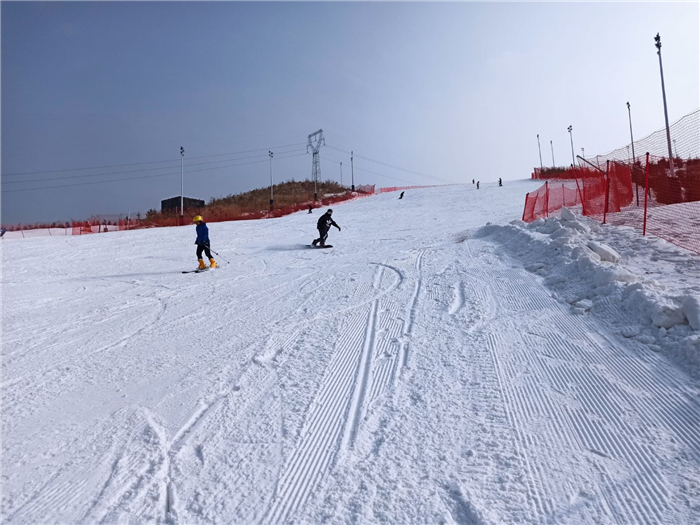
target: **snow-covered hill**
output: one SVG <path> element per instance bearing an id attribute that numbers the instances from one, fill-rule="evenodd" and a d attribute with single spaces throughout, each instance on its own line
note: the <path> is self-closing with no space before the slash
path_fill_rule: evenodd
<path id="1" fill-rule="evenodd" d="M 220 253 L 220 269 L 198 274 L 180 273 L 195 266 L 194 226 L 69 237 L 2 241 L 2 522 L 7 523 L 404 523 L 639 524 L 700 522 L 700 409 L 698 398 L 700 258 L 634 231 L 600 225 L 577 217 L 519 224 L 525 194 L 540 183 L 521 180 L 504 185 L 448 186 L 381 195 L 336 206 L 333 214 L 343 231 L 330 230 L 331 250 L 311 249 L 319 211 L 270 220 L 209 224 L 213 249 Z"/>

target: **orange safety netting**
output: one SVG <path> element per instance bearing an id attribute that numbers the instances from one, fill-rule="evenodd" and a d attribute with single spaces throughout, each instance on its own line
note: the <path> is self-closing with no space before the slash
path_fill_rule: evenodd
<path id="1" fill-rule="evenodd" d="M 700 254 L 700 159 L 674 159 L 674 171 L 666 158 L 647 156 L 645 165 L 606 161 L 606 172 L 581 168 L 566 170 L 571 179 L 547 182 L 537 190 L 527 195 L 522 220 L 527 222 L 557 214 L 563 207 L 580 208 L 582 214 L 615 225 L 631 226 L 654 234 L 674 244 Z"/>
<path id="2" fill-rule="evenodd" d="M 72 235 L 79 235 L 115 231 L 188 225 L 192 222 L 191 215 L 202 214 L 207 222 L 218 222 L 244 220 L 249 220 L 280 217 L 303 210 L 313 209 L 373 195 L 375 190 L 374 185 L 367 185 L 358 188 L 357 192 L 331 196 L 315 201 L 304 202 L 268 210 L 251 211 L 204 209 L 206 210 L 188 210 L 188 215 L 184 217 L 173 215 L 162 215 L 156 218 L 141 219 L 120 218 L 113 223 L 97 218 L 92 218 L 85 221 L 72 221 Z"/>

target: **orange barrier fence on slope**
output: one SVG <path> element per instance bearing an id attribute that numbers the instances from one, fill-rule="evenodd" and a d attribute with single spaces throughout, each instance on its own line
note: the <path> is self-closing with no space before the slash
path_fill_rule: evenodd
<path id="1" fill-rule="evenodd" d="M 193 215 L 202 214 L 206 222 L 218 222 L 244 220 L 250 220 L 280 217 L 304 210 L 313 209 L 370 196 L 375 192 L 374 184 L 361 187 L 364 191 L 360 191 L 333 196 L 329 196 L 318 201 L 310 201 L 273 209 L 250 212 L 231 211 L 211 209 L 199 210 L 190 210 L 185 217 L 175 216 L 163 216 L 153 219 L 136 219 L 122 218 L 112 224 L 107 221 L 102 221 L 98 218 L 72 222 L 72 234 L 77 235 L 149 228 L 179 226 L 191 224 Z"/>
<path id="2" fill-rule="evenodd" d="M 630 226 L 653 234 L 681 247 L 700 254 L 700 159 L 676 160 L 672 176 L 668 159 L 647 155 L 644 167 L 639 163 L 632 165 L 607 161 L 605 172 L 576 168 L 567 171 L 574 177 L 568 180 L 549 181 L 537 190 L 527 195 L 522 219 L 526 222 L 555 215 L 564 207 L 580 208 L 582 215 L 593 217 L 605 223 L 622 226 Z"/>

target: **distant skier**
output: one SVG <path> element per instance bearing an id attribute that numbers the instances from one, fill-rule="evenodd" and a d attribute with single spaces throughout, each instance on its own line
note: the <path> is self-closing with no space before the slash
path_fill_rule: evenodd
<path id="1" fill-rule="evenodd" d="M 404 194 L 404 191 L 402 191 L 400 195 L 399 200 L 403 198 Z"/>
<path id="2" fill-rule="evenodd" d="M 478 181 L 477 180 L 476 185 L 477 190 L 479 189 L 480 181 Z"/>
<path id="3" fill-rule="evenodd" d="M 197 224 L 196 228 L 197 238 L 195 242 L 197 246 L 197 256 L 199 264 L 199 270 L 203 270 L 207 268 L 202 258 L 202 252 L 204 252 L 210 261 L 210 268 L 216 268 L 217 265 L 210 252 L 210 242 L 208 232 L 208 228 L 201 215 L 197 215 L 193 218 L 193 222 Z"/>
<path id="4" fill-rule="evenodd" d="M 475 180 L 473 178 L 472 183 L 473 184 L 475 184 Z"/>
<path id="5" fill-rule="evenodd" d="M 311 214 L 313 209 L 313 207 L 310 203 L 308 209 L 309 210 L 308 213 Z"/>
<path id="6" fill-rule="evenodd" d="M 502 187 L 503 183 L 502 185 L 502 178 L 499 178 L 499 187 Z"/>
<path id="7" fill-rule="evenodd" d="M 312 245 L 315 246 L 320 243 L 320 246 L 325 246 L 325 242 L 327 238 L 329 230 L 331 226 L 335 226 L 341 232 L 341 228 L 332 220 L 332 209 L 328 209 L 325 214 L 320 217 L 317 223 L 317 228 L 319 232 L 319 238 L 312 241 Z"/>

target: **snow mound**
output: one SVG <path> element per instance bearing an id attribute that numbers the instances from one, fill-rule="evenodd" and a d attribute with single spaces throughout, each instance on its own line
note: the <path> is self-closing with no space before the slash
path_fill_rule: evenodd
<path id="1" fill-rule="evenodd" d="M 614 250 L 610 247 L 604 244 L 593 241 L 589 241 L 586 245 L 602 259 L 600 260 L 616 263 L 620 261 L 620 255 Z"/>
<path id="2" fill-rule="evenodd" d="M 478 235 L 501 244 L 506 252 L 520 260 L 525 269 L 543 277 L 543 284 L 553 291 L 553 296 L 569 307 L 572 314 L 598 316 L 602 322 L 613 325 L 613 331 L 626 338 L 634 338 L 651 350 L 669 353 L 684 363 L 700 366 L 700 337 L 696 331 L 700 330 L 700 289 L 683 283 L 694 281 L 688 278 L 680 280 L 675 276 L 691 270 L 691 275 L 700 274 L 700 258 L 689 252 L 669 250 L 668 245 L 657 240 L 641 237 L 638 232 L 629 229 L 601 225 L 592 219 L 577 216 L 570 210 L 563 208 L 561 218 L 540 219 L 528 224 L 513 222 L 508 225 L 482 228 Z M 611 313 L 611 308 L 619 310 L 619 315 Z"/>
<path id="3" fill-rule="evenodd" d="M 700 330 L 700 298 L 696 296 L 689 296 L 684 299 L 682 306 L 682 311 L 689 323 L 692 328 L 696 330 Z"/>

